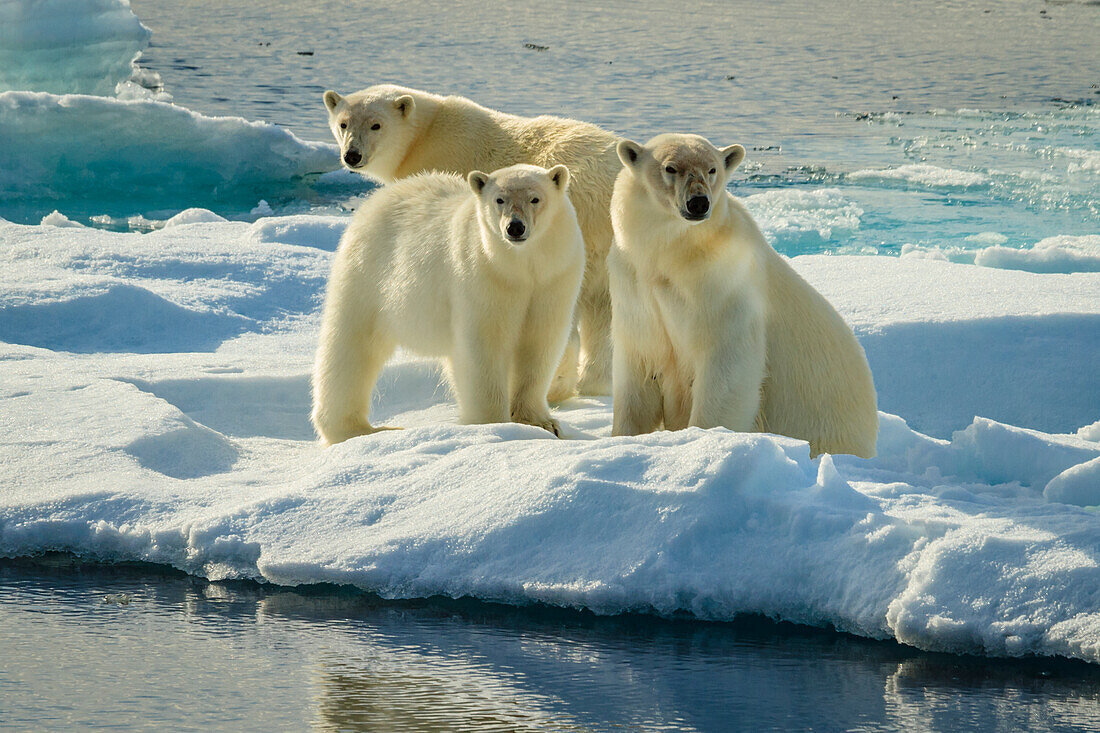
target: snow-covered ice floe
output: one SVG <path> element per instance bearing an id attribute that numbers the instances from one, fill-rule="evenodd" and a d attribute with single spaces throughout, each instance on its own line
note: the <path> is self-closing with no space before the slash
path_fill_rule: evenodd
<path id="1" fill-rule="evenodd" d="M 310 181 L 339 167 L 338 151 L 333 144 L 303 141 L 282 127 L 238 118 L 205 116 L 175 105 L 151 100 L 129 100 L 81 95 L 57 95 L 41 92 L 0 92 L 0 188 L 4 193 L 0 214 L 40 211 L 34 221 L 64 201 L 70 215 L 73 208 L 86 213 L 113 211 L 123 200 L 131 213 L 201 206 L 248 211 L 263 197 L 308 198 Z"/>
<path id="2" fill-rule="evenodd" d="M 320 449 L 310 431 L 308 378 L 324 283 L 341 220 L 303 216 L 226 223 L 193 211 L 169 227 L 144 235 L 77 227 L 0 225 L 0 556 L 64 550 L 111 561 L 151 560 L 215 579 L 248 578 L 283 584 L 343 582 L 390 597 L 467 596 L 515 604 L 541 602 L 609 614 L 630 611 L 726 620 L 751 612 L 939 650 L 1005 655 L 1063 655 L 1100 663 L 1100 379 L 1100 273 L 1039 274 L 920 259 L 807 255 L 791 262 L 845 314 L 868 350 L 884 409 L 877 458 L 809 457 L 806 443 L 778 436 L 695 429 L 630 438 L 610 438 L 610 400 L 574 399 L 557 410 L 571 440 L 558 440 L 528 425 L 460 426 L 435 364 L 401 356 L 383 373 L 374 410 L 379 422 L 406 428 Z"/>

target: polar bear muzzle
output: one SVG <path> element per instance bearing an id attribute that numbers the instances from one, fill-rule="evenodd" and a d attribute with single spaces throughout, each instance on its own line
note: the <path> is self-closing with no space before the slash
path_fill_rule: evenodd
<path id="1" fill-rule="evenodd" d="M 700 221 L 708 217 L 710 209 L 710 200 L 708 196 L 704 195 L 693 195 L 687 200 L 685 208 L 682 214 L 685 219 L 695 221 Z"/>
<path id="2" fill-rule="evenodd" d="M 527 240 L 527 229 L 525 225 L 520 219 L 513 217 L 509 222 L 505 228 L 505 234 L 508 240 L 517 243 Z"/>
<path id="3" fill-rule="evenodd" d="M 343 162 L 350 168 L 355 168 L 362 162 L 363 158 L 360 152 L 352 147 L 343 153 Z"/>

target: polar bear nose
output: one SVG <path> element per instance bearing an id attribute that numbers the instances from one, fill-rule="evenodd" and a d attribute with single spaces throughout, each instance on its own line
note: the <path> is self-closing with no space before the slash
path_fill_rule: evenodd
<path id="1" fill-rule="evenodd" d="M 506 227 L 506 233 L 509 238 L 513 240 L 519 240 L 523 238 L 525 234 L 525 226 L 522 221 L 513 218 Z"/>
<path id="2" fill-rule="evenodd" d="M 710 206 L 710 202 L 708 196 L 692 196 L 687 202 L 686 206 L 688 214 L 693 218 L 702 218 L 708 213 Z"/>
<path id="3" fill-rule="evenodd" d="M 361 154 L 356 149 L 349 149 L 343 154 L 343 159 L 346 164 L 353 167 L 357 165 L 361 162 L 362 158 Z"/>

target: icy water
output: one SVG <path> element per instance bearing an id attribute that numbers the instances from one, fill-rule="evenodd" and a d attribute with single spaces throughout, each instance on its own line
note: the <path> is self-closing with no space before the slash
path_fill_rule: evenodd
<path id="1" fill-rule="evenodd" d="M 905 246 L 972 249 L 986 245 L 1029 246 L 1048 236 L 1100 233 L 1100 53 L 1100 5 L 1090 3 L 996 2 L 769 3 L 703 2 L 672 10 L 661 3 L 384 2 L 353 6 L 339 2 L 238 4 L 134 0 L 133 9 L 155 33 L 142 64 L 160 73 L 177 103 L 204 113 L 273 121 L 309 139 L 330 140 L 320 95 L 327 87 L 346 92 L 384 81 L 472 97 L 483 104 L 521 114 L 559 114 L 590 120 L 642 141 L 662 131 L 697 131 L 719 144 L 742 141 L 751 151 L 732 188 L 740 195 L 767 194 L 750 203 L 756 215 L 781 221 L 772 241 L 786 254 L 827 251 L 896 254 Z"/>
<path id="2" fill-rule="evenodd" d="M 946 730 L 1095 730 L 1100 724 L 1100 670 L 1088 664 L 1056 661 L 995 661 L 922 653 L 896 645 L 752 618 L 731 624 L 661 621 L 640 617 L 605 618 L 544 608 L 518 609 L 464 601 L 390 602 L 328 586 L 294 590 L 246 583 L 217 584 L 147 566 L 93 566 L 60 554 L 33 561 L 0 561 L 0 729 L 198 729 L 418 731 L 531 731 Z"/>

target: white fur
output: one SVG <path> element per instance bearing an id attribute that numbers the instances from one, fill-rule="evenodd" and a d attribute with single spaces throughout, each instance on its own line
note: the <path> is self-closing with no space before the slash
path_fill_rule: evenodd
<path id="1" fill-rule="evenodd" d="M 571 395 L 576 387 L 583 394 L 607 394 L 611 388 L 610 303 L 605 262 L 611 243 L 609 204 L 615 178 L 621 166 L 614 149 L 619 137 L 596 126 L 574 120 L 548 116 L 529 118 L 506 114 L 482 107 L 463 97 L 438 95 L 394 85 L 378 85 L 344 97 L 330 90 L 324 94 L 331 130 L 341 146 L 341 156 L 350 148 L 364 156 L 354 170 L 386 183 L 429 170 L 466 174 L 477 169 L 490 170 L 521 163 L 547 167 L 564 163 L 574 176 L 570 194 L 586 244 L 585 274 L 577 309 L 579 335 L 574 331 L 569 348 L 553 384 L 551 399 L 557 401 Z M 578 340 L 580 347 L 579 385 L 576 365 Z"/>
<path id="2" fill-rule="evenodd" d="M 866 357 L 849 327 L 827 301 L 808 284 L 767 243 L 744 206 L 724 189 L 731 173 L 745 156 L 740 145 L 719 150 L 701 137 L 662 134 L 643 146 L 625 140 L 618 148 L 625 166 L 617 181 L 610 209 L 616 238 L 608 263 L 613 309 L 614 373 L 614 435 L 626 435 L 691 426 L 768 431 L 808 440 L 813 453 L 849 453 L 873 457 L 877 435 L 876 395 Z M 688 201 L 703 196 L 711 202 L 708 215 L 701 221 L 688 221 Z"/>
<path id="3" fill-rule="evenodd" d="M 377 430 L 368 420 L 370 398 L 380 370 L 397 345 L 427 356 L 447 357 L 462 421 L 469 423 L 524 422 L 559 434 L 559 426 L 549 413 L 546 392 L 566 344 L 584 266 L 583 239 L 566 191 L 570 172 L 562 165 L 548 171 L 533 166 L 514 166 L 488 174 L 473 172 L 466 181 L 454 174 L 422 174 L 379 189 L 357 211 L 337 250 L 329 283 L 313 379 L 313 423 L 323 442 L 330 444 Z M 524 223 L 526 241 L 511 241 L 505 232 L 513 219 Z"/>

